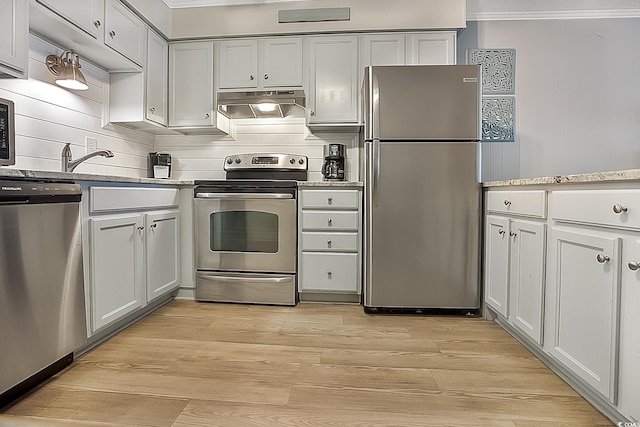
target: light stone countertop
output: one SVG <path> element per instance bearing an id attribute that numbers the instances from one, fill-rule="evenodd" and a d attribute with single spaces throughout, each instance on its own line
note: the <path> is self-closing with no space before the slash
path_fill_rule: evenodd
<path id="1" fill-rule="evenodd" d="M 543 185 L 554 184 L 577 183 L 619 182 L 627 181 L 640 180 L 640 169 L 603 172 L 565 175 L 561 175 L 546 177 L 524 178 L 499 181 L 491 181 L 482 183 L 483 187 L 523 186 L 530 185 Z"/>
<path id="2" fill-rule="evenodd" d="M 72 181 L 96 181 L 113 182 L 130 183 L 151 184 L 174 185 L 194 185 L 194 180 L 177 180 L 149 178 L 142 178 L 118 176 L 77 173 L 72 173 L 45 171 L 41 171 L 5 168 L 0 168 L 0 179 L 22 179 L 26 180 L 30 179 L 45 180 Z"/>
<path id="3" fill-rule="evenodd" d="M 363 187 L 363 182 L 359 181 L 298 181 L 298 187 Z"/>

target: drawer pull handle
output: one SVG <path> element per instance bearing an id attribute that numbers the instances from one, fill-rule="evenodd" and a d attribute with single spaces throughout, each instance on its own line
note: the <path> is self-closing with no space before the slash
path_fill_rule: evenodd
<path id="1" fill-rule="evenodd" d="M 332 225 L 332 220 L 333 219 L 329 218 L 327 224 L 328 222 L 328 226 L 332 226 L 333 224 Z"/>
<path id="2" fill-rule="evenodd" d="M 330 271 L 327 272 L 327 277 L 328 279 L 332 279 L 332 272 Z"/>
<path id="3" fill-rule="evenodd" d="M 264 78 L 266 81 L 269 77 L 268 74 L 264 74 Z"/>
<path id="4" fill-rule="evenodd" d="M 628 208 L 625 206 L 619 204 L 615 204 L 613 207 L 613 212 L 617 214 L 626 213 L 628 212 Z"/>
<path id="5" fill-rule="evenodd" d="M 504 200 L 504 204 L 505 206 L 509 206 L 511 205 L 511 201 L 507 200 Z"/>
<path id="6" fill-rule="evenodd" d="M 638 271 L 640 268 L 640 263 L 637 261 L 630 261 L 628 264 L 628 266 L 629 270 L 634 271 Z"/>
<path id="7" fill-rule="evenodd" d="M 517 235 L 518 234 L 512 231 L 510 231 L 509 234 L 511 237 L 516 237 Z"/>
<path id="8" fill-rule="evenodd" d="M 330 248 L 332 247 L 332 242 L 333 241 L 329 240 L 327 242 L 327 247 Z"/>
<path id="9" fill-rule="evenodd" d="M 610 257 L 603 254 L 598 254 L 596 258 L 598 262 L 602 264 L 610 261 Z"/>
<path id="10" fill-rule="evenodd" d="M 328 197 L 327 201 L 328 205 L 332 205 L 333 200 L 332 197 Z"/>

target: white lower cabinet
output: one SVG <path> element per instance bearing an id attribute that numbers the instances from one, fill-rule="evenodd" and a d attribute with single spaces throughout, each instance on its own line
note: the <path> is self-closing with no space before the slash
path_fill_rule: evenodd
<path id="1" fill-rule="evenodd" d="M 86 228 L 87 234 L 85 241 L 88 254 L 88 269 L 86 289 L 88 300 L 87 309 L 90 335 L 100 331 L 177 289 L 180 275 L 180 214 L 178 208 L 178 190 L 169 188 L 143 188 L 96 186 L 89 187 L 83 202 L 83 213 L 88 216 Z"/>
<path id="2" fill-rule="evenodd" d="M 298 289 L 301 300 L 310 299 L 332 301 L 359 302 L 361 291 L 361 240 L 360 225 L 362 221 L 361 212 L 361 192 L 359 188 L 332 187 L 328 186 L 315 186 L 301 189 L 299 201 L 299 250 Z"/>
<path id="3" fill-rule="evenodd" d="M 615 403 L 616 395 L 617 345 L 618 337 L 618 309 L 620 285 L 620 253 L 621 239 L 613 233 L 570 227 L 552 226 L 549 249 L 549 272 L 547 288 L 548 326 L 545 347 L 549 354 L 592 387 L 608 400 Z"/>

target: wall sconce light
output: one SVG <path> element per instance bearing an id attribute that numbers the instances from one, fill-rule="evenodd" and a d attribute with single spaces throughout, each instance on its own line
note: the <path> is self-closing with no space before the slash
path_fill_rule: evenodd
<path id="1" fill-rule="evenodd" d="M 79 61 L 79 57 L 74 50 L 65 50 L 60 56 L 52 55 L 48 55 L 45 62 L 50 72 L 57 76 L 55 83 L 62 87 L 75 90 L 87 90 L 88 86 L 85 78 L 80 70 L 81 66 Z"/>

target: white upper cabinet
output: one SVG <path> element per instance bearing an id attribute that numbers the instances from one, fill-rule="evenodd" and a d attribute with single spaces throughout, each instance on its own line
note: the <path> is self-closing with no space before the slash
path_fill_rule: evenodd
<path id="1" fill-rule="evenodd" d="M 215 107 L 213 81 L 213 52 L 214 48 L 212 40 L 205 42 L 188 42 L 171 44 L 169 48 L 169 127 L 211 127 L 215 125 L 214 113 Z"/>
<path id="2" fill-rule="evenodd" d="M 440 31 L 435 32 L 412 34 L 407 36 L 407 46 L 408 52 L 407 59 L 407 65 L 451 65 L 456 64 L 456 33 L 453 31 Z"/>
<path id="3" fill-rule="evenodd" d="M 394 65 L 406 65 L 406 36 L 403 34 L 371 34 L 362 37 L 361 58 L 361 62 L 363 67 L 371 65 L 375 66 Z"/>
<path id="4" fill-rule="evenodd" d="M 302 39 L 298 37 L 278 37 L 276 38 L 229 40 L 219 41 L 219 57 L 218 64 L 220 89 L 235 89 L 239 88 L 258 89 L 263 89 L 279 87 L 302 87 L 302 76 L 303 58 Z"/>
<path id="5" fill-rule="evenodd" d="M 105 19 L 105 26 L 104 43 L 140 66 L 144 64 L 146 37 L 146 24 L 121 3 L 116 0 L 106 0 Z"/>
<path id="6" fill-rule="evenodd" d="M 148 32 L 147 61 L 145 68 L 146 82 L 146 97 L 147 103 L 145 111 L 145 119 L 167 126 L 168 88 L 168 45 L 166 41 L 149 28 Z"/>
<path id="7" fill-rule="evenodd" d="M 42 4 L 67 20 L 71 23 L 92 36 L 97 39 L 101 33 L 104 20 L 104 0 L 88 0 L 80 1 L 58 0 L 35 0 Z"/>
<path id="8" fill-rule="evenodd" d="M 28 52 L 28 3 L 23 0 L 0 0 L 0 76 L 5 75 L 16 77 L 27 77 Z"/>
<path id="9" fill-rule="evenodd" d="M 309 47 L 309 81 L 308 106 L 309 124 L 357 124 L 359 120 L 359 79 L 358 36 L 342 35 L 332 35 L 328 36 L 312 36 L 308 37 Z"/>

